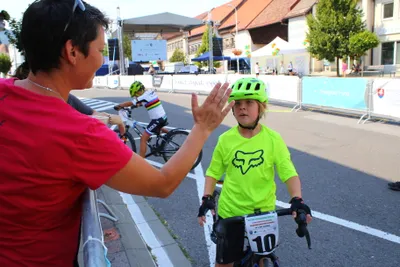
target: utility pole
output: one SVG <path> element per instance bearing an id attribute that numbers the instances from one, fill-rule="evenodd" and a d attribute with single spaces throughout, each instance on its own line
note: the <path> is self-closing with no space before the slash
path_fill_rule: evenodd
<path id="1" fill-rule="evenodd" d="M 209 29 L 209 73 L 212 74 L 213 74 L 213 24 L 211 12 L 209 10 L 208 17 L 208 24 L 207 22 Z"/>
<path id="2" fill-rule="evenodd" d="M 117 34 L 118 34 L 119 50 L 119 63 L 120 75 L 124 75 L 125 73 L 125 64 L 123 48 L 123 22 L 120 16 L 120 9 L 118 5 L 117 10 L 117 25 L 118 29 Z"/>

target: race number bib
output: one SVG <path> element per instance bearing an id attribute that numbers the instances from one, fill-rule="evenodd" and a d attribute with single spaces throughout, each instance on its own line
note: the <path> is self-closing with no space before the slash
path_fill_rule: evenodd
<path id="1" fill-rule="evenodd" d="M 252 251 L 256 254 L 267 255 L 273 252 L 278 244 L 279 232 L 278 217 L 276 212 L 271 212 L 266 214 L 250 216 L 245 217 L 245 227 L 249 243 Z"/>

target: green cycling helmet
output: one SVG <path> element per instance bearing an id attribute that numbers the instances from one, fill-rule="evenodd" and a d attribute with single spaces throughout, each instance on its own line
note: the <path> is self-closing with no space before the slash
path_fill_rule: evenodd
<path id="1" fill-rule="evenodd" d="M 241 78 L 236 81 L 232 86 L 232 91 L 228 100 L 229 103 L 233 100 L 237 100 L 250 99 L 257 100 L 262 103 L 267 103 L 268 99 L 266 91 L 266 86 L 264 82 L 256 78 Z"/>
<path id="2" fill-rule="evenodd" d="M 132 83 L 129 90 L 131 98 L 132 97 L 134 97 L 137 92 L 141 90 L 144 90 L 145 88 L 143 84 L 139 81 L 134 81 L 136 82 Z"/>

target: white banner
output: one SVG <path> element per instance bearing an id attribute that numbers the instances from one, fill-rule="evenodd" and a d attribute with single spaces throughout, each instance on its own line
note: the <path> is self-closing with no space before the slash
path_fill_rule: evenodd
<path id="1" fill-rule="evenodd" d="M 107 87 L 108 83 L 107 78 L 106 76 L 96 76 L 95 78 L 94 76 L 93 83 L 93 87 Z"/>
<path id="2" fill-rule="evenodd" d="M 173 89 L 173 79 L 174 77 L 170 75 L 155 75 L 153 79 L 153 87 L 156 89 L 160 89 L 169 90 Z"/>
<path id="3" fill-rule="evenodd" d="M 150 89 L 153 88 L 153 79 L 152 75 L 135 75 L 137 76 L 133 76 L 135 77 L 135 81 L 139 81 L 142 82 L 146 89 Z"/>
<path id="4" fill-rule="evenodd" d="M 297 103 L 298 101 L 298 96 L 299 78 L 296 76 L 292 76 L 270 75 L 260 75 L 259 78 L 266 84 L 267 88 L 268 95 L 271 100 L 275 100 L 282 101 Z"/>
<path id="5" fill-rule="evenodd" d="M 183 90 L 191 92 L 210 92 L 218 82 L 224 83 L 228 75 L 222 74 L 217 74 L 213 75 L 173 75 L 173 90 Z"/>
<path id="6" fill-rule="evenodd" d="M 108 80 L 108 87 L 112 89 L 114 89 L 118 87 L 119 87 L 119 77 L 118 75 L 115 75 L 111 76 L 107 76 Z"/>
<path id="7" fill-rule="evenodd" d="M 373 89 L 372 94 L 373 92 L 373 113 L 378 115 L 382 115 L 400 118 L 400 79 L 374 79 L 373 85 Z"/>
<path id="8" fill-rule="evenodd" d="M 135 81 L 135 76 L 120 76 L 120 87 L 124 89 L 126 89 L 130 88 L 131 84 Z"/>

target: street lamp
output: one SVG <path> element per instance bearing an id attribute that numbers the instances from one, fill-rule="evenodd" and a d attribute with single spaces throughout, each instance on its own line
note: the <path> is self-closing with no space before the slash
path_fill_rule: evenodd
<path id="1" fill-rule="evenodd" d="M 236 6 L 231 5 L 233 4 L 228 4 L 228 6 L 232 7 L 235 11 L 235 23 L 236 27 L 234 28 L 236 28 L 235 41 L 235 47 L 237 46 L 237 42 L 238 30 L 238 23 L 237 10 Z M 237 71 L 238 75 L 240 71 L 239 68 L 239 59 L 237 55 Z"/>

